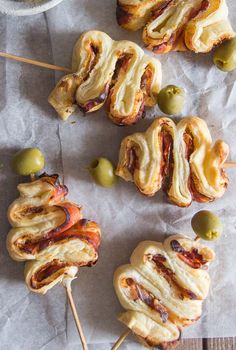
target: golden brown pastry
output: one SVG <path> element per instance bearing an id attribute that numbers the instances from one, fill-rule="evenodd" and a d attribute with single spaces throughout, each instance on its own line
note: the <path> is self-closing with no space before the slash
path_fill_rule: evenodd
<path id="1" fill-rule="evenodd" d="M 228 18 L 228 8 L 225 0 L 131 0 L 118 0 L 117 4 L 117 19 L 119 24 L 123 27 L 130 30 L 136 30 L 144 26 L 143 36 L 143 40 L 147 48 L 156 53 L 165 53 L 174 50 L 183 51 L 190 50 L 197 53 L 205 53 L 211 51 L 214 46 L 222 42 L 223 40 L 233 38 L 235 35 Z"/>
<path id="2" fill-rule="evenodd" d="M 140 342 L 150 349 L 160 345 L 166 350 L 168 346 L 177 344 L 183 327 L 190 325 L 196 321 L 201 317 L 202 309 L 202 302 L 207 296 L 210 284 L 210 279 L 207 269 L 210 262 L 214 260 L 215 253 L 209 248 L 182 235 L 176 235 L 168 237 L 163 243 L 149 241 L 144 241 L 139 244 L 131 255 L 130 264 L 119 267 L 114 274 L 114 287 L 119 300 L 121 304 L 127 311 L 119 315 L 118 319 L 126 325 L 138 338 Z"/>
<path id="3" fill-rule="evenodd" d="M 212 146 L 212 139 L 206 123 L 201 119 L 197 117 L 185 117 L 177 125 L 169 118 L 162 118 L 156 119 L 144 133 L 136 133 L 127 137 L 122 141 L 116 174 L 125 180 L 134 182 L 140 192 L 147 196 L 153 196 L 162 186 L 171 202 L 182 207 L 186 207 L 190 205 L 193 200 L 200 202 L 209 202 L 221 197 L 224 193 L 228 184 L 228 179 L 226 174 L 222 167 L 228 155 L 229 151 L 228 145 L 220 140 L 216 141 Z"/>
<path id="4" fill-rule="evenodd" d="M 75 279 L 79 267 L 84 266 L 91 266 L 95 264 L 98 258 L 98 250 L 100 243 L 101 232 L 99 227 L 95 222 L 83 219 L 81 209 L 75 204 L 66 200 L 65 197 L 68 192 L 67 187 L 60 184 L 57 175 L 49 176 L 45 174 L 33 182 L 20 184 L 18 186 L 20 197 L 11 204 L 8 210 L 8 219 L 13 228 L 10 231 L 7 238 L 7 247 L 10 255 L 14 260 L 21 261 L 27 261 L 25 268 L 25 277 L 26 283 L 30 290 L 35 292 L 44 294 L 58 282 L 62 282 L 64 278 Z"/>
<path id="5" fill-rule="evenodd" d="M 120 41 L 114 41 L 105 33 L 98 31 L 90 31 L 83 34 L 77 42 L 73 50 L 72 68 L 75 73 L 67 75 L 60 80 L 48 98 L 49 102 L 55 109 L 61 118 L 65 121 L 75 110 L 77 105 L 86 113 L 95 111 L 101 108 L 106 102 L 108 111 L 109 118 L 115 123 L 119 125 L 129 125 L 135 123 L 142 117 L 145 106 L 151 107 L 157 103 L 157 95 L 160 89 L 161 83 L 161 65 L 158 60 L 146 55 L 142 49 L 134 43 L 126 40 Z"/>

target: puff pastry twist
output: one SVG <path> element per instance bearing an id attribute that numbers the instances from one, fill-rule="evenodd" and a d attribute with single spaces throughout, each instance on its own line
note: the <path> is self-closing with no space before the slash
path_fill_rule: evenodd
<path id="1" fill-rule="evenodd" d="M 65 121 L 75 110 L 77 105 L 86 113 L 95 111 L 101 108 L 107 100 L 108 115 L 113 122 L 119 125 L 129 125 L 135 123 L 143 114 L 145 106 L 152 106 L 156 104 L 158 94 L 161 84 L 161 65 L 158 60 L 148 56 L 144 52 L 139 46 L 132 42 L 124 40 L 122 41 L 114 41 L 105 33 L 98 31 L 90 31 L 83 34 L 77 42 L 73 50 L 72 68 L 75 73 L 67 75 L 60 80 L 48 98 L 50 104 L 54 107 L 61 118 Z"/>
<path id="2" fill-rule="evenodd" d="M 20 197 L 13 202 L 8 209 L 8 218 L 10 223 L 13 227 L 10 231 L 7 238 L 7 246 L 9 253 L 14 260 L 21 261 L 27 261 L 25 268 L 25 277 L 26 283 L 30 290 L 35 292 L 44 294 L 56 284 L 66 278 L 75 278 L 80 266 L 91 266 L 96 263 L 98 256 L 98 248 L 100 244 L 100 238 L 101 234 L 99 226 L 94 222 L 82 218 L 81 207 L 64 199 L 68 192 L 66 186 L 59 184 L 58 175 L 49 176 L 45 174 L 38 179 L 30 183 L 19 184 L 18 187 Z"/>
<path id="3" fill-rule="evenodd" d="M 182 235 L 174 235 L 166 239 L 163 244 L 151 241 L 144 241 L 139 244 L 131 255 L 130 264 L 119 267 L 114 274 L 114 287 L 119 300 L 121 304 L 127 311 L 119 315 L 118 319 L 126 325 L 138 338 L 146 347 L 151 349 L 159 345 L 164 349 L 176 343 L 180 337 L 181 329 L 185 326 L 190 325 L 200 318 L 202 311 L 202 302 L 207 296 L 210 283 L 210 279 L 207 269 L 208 265 L 214 258 L 215 254 L 211 249 Z"/>
<path id="4" fill-rule="evenodd" d="M 184 51 L 189 50 L 204 53 L 211 51 L 214 46 L 226 39 L 229 39 L 235 36 L 228 17 L 228 8 L 225 0 L 131 0 L 118 0 L 117 5 L 117 19 L 119 24 L 123 27 L 130 30 L 136 30 L 144 26 L 143 36 L 143 40 L 147 48 L 157 53 L 165 53 L 173 50 Z"/>
<path id="5" fill-rule="evenodd" d="M 206 124 L 203 120 L 197 117 L 186 117 L 180 121 L 177 125 L 169 118 L 162 118 L 156 119 L 144 133 L 136 133 L 127 137 L 122 141 L 116 174 L 125 180 L 134 182 L 140 192 L 147 196 L 152 196 L 162 187 L 171 201 L 177 205 L 183 207 L 189 206 L 193 200 L 200 202 L 209 202 L 223 195 L 228 185 L 228 179 L 226 174 L 222 167 L 228 155 L 229 151 L 228 145 L 219 139 L 213 146 L 210 133 Z"/>

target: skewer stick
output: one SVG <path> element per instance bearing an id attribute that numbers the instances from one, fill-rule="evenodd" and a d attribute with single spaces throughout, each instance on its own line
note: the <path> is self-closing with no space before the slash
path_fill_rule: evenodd
<path id="1" fill-rule="evenodd" d="M 88 350 L 87 342 L 86 341 L 83 331 L 78 314 L 74 301 L 72 293 L 71 283 L 73 279 L 68 276 L 66 278 L 65 276 L 62 282 L 62 283 L 66 290 L 68 301 L 71 308 L 72 314 L 73 315 L 76 326 L 77 329 L 80 337 L 81 343 L 83 350 Z M 63 186 L 64 184 L 64 174 L 63 176 Z"/>
<path id="2" fill-rule="evenodd" d="M 130 333 L 131 332 L 130 329 L 128 329 L 123 333 L 121 335 L 114 345 L 111 350 L 117 350 L 126 338 Z"/>
<path id="3" fill-rule="evenodd" d="M 69 73 L 73 73 L 72 69 L 55 65 L 54 65 L 36 60 L 27 58 L 20 56 L 3 52 L 0 51 L 0 57 L 2 57 L 25 63 L 26 63 L 44 68 L 53 70 L 65 72 Z M 236 167 L 236 162 L 225 162 L 223 165 L 224 168 L 232 167 Z"/>
<path id="4" fill-rule="evenodd" d="M 66 72 L 69 73 L 73 73 L 72 69 L 55 65 L 54 65 L 36 60 L 27 58 L 26 57 L 18 56 L 13 54 L 2 52 L 0 50 L 0 57 L 2 57 L 25 63 L 26 63 L 44 68 L 53 70 Z M 223 164 L 224 169 L 225 168 L 232 167 L 236 167 L 236 162 L 227 162 Z"/>
<path id="5" fill-rule="evenodd" d="M 66 278 L 63 280 L 63 284 L 66 290 L 68 299 L 71 309 L 74 319 L 78 332 L 80 337 L 83 350 L 88 350 L 88 347 L 85 338 L 82 328 L 79 318 L 74 301 L 73 299 L 71 287 L 71 283 L 72 279 Z"/>
<path id="6" fill-rule="evenodd" d="M 66 72 L 68 73 L 72 73 L 72 70 L 68 68 L 50 64 L 32 59 L 27 58 L 15 55 L 3 52 L 0 52 L 0 57 L 4 57 L 10 59 L 21 62 L 26 63 L 53 70 Z"/>
<path id="7" fill-rule="evenodd" d="M 32 182 L 36 180 L 36 177 L 34 173 L 30 174 L 31 183 Z"/>
<path id="8" fill-rule="evenodd" d="M 236 167 L 236 162 L 225 162 L 223 165 L 224 168 Z"/>
<path id="9" fill-rule="evenodd" d="M 88 347 L 85 338 L 82 328 L 79 318 L 74 301 L 73 299 L 71 287 L 71 283 L 73 279 L 68 277 L 65 277 L 63 280 L 63 286 L 64 286 L 66 290 L 67 296 L 69 302 L 76 326 L 80 337 L 83 350 L 88 350 Z M 32 182 L 36 180 L 36 175 L 33 173 L 29 175 Z"/>

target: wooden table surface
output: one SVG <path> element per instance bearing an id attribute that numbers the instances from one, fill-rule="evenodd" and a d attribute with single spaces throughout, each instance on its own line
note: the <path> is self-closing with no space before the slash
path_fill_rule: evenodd
<path id="1" fill-rule="evenodd" d="M 182 340 L 180 344 L 176 349 L 177 350 L 236 350 L 236 338 L 216 338 L 212 339 L 194 339 Z"/>

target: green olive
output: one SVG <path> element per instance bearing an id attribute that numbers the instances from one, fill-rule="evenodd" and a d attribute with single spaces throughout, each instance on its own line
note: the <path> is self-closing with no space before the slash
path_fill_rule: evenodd
<path id="1" fill-rule="evenodd" d="M 44 156 L 41 151 L 37 148 L 25 148 L 16 153 L 11 162 L 12 168 L 17 174 L 25 176 L 36 173 L 43 169 L 45 161 L 44 160 Z"/>
<path id="2" fill-rule="evenodd" d="M 235 69 L 236 69 L 236 37 L 232 39 L 224 42 L 223 44 L 216 48 L 216 49 L 213 56 L 213 61 L 216 66 L 221 70 L 225 72 L 229 72 Z"/>
<path id="3" fill-rule="evenodd" d="M 181 112 L 184 106 L 186 97 L 185 94 L 185 90 L 182 88 L 178 87 L 174 85 L 169 85 L 165 87 L 159 92 L 157 99 L 157 102 L 159 107 L 162 112 L 169 115 L 173 115 L 177 114 Z"/>
<path id="4" fill-rule="evenodd" d="M 210 211 L 204 210 L 197 212 L 193 217 L 191 223 L 193 229 L 196 234 L 196 235 L 205 240 L 215 240 L 219 238 L 222 232 L 222 224 L 220 219 Z"/>
<path id="5" fill-rule="evenodd" d="M 98 184 L 104 187 L 109 187 L 113 186 L 116 182 L 117 178 L 114 172 L 114 167 L 112 163 L 107 159 L 102 157 L 98 157 L 100 158 L 95 159 L 90 165 L 89 169 L 90 173 L 96 182 Z"/>

